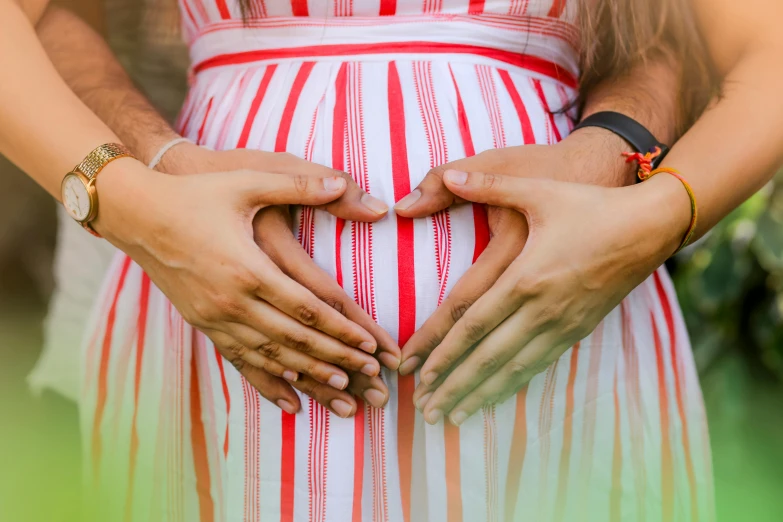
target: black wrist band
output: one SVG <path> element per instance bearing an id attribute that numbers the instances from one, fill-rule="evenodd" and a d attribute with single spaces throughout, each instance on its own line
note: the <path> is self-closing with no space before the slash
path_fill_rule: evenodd
<path id="1" fill-rule="evenodd" d="M 638 152 L 643 154 L 654 151 L 657 146 L 661 149 L 661 154 L 652 160 L 652 168 L 657 168 L 669 151 L 669 147 L 657 140 L 649 130 L 633 119 L 617 112 L 606 111 L 593 114 L 586 118 L 575 127 L 574 131 L 586 127 L 598 127 L 611 131 L 625 140 Z"/>

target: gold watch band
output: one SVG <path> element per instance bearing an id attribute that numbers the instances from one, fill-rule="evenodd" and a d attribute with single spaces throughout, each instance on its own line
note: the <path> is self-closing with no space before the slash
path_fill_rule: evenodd
<path id="1" fill-rule="evenodd" d="M 73 169 L 82 173 L 89 179 L 94 179 L 101 170 L 109 163 L 117 159 L 125 157 L 132 157 L 131 153 L 124 145 L 113 143 L 109 143 L 98 147 L 88 154 L 82 162 Z"/>
<path id="2" fill-rule="evenodd" d="M 87 220 L 80 223 L 88 232 L 97 237 L 101 237 L 93 228 L 91 223 L 97 215 L 98 205 L 97 193 L 95 192 L 94 181 L 96 177 L 103 169 L 107 165 L 115 160 L 126 157 L 133 157 L 130 151 L 123 145 L 115 143 L 110 143 L 101 145 L 88 154 L 81 163 L 74 168 L 74 172 L 78 172 L 84 175 L 92 186 L 91 198 L 94 208 L 92 216 Z"/>

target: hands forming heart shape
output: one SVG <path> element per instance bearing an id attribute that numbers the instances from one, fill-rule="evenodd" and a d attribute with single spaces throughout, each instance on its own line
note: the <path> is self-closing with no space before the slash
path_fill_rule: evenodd
<path id="1" fill-rule="evenodd" d="M 291 232 L 289 207 L 270 201 L 252 205 L 254 241 L 264 254 L 254 287 L 256 296 L 281 317 L 267 324 L 254 324 L 241 314 L 198 310 L 185 318 L 210 337 L 222 355 L 234 365 L 262 395 L 291 414 L 300 409 L 296 388 L 343 418 L 356 413 L 358 396 L 377 408 L 386 404 L 389 395 L 376 361 L 405 375 L 420 369 L 421 382 L 414 395 L 415 404 L 431 424 L 447 417 L 457 426 L 484 405 L 509 398 L 584 336 L 676 248 L 679 228 L 688 220 L 673 211 L 668 234 L 658 234 L 660 229 L 617 216 L 636 216 L 641 205 L 661 204 L 634 187 L 610 188 L 567 182 L 581 166 L 580 181 L 585 183 L 585 164 L 579 156 L 576 138 L 566 145 L 516 147 L 492 150 L 433 169 L 415 191 L 398 203 L 394 211 L 404 217 L 421 218 L 453 205 L 470 201 L 487 204 L 491 238 L 484 252 L 453 288 L 441 305 L 401 349 L 305 252 Z M 314 205 L 344 219 L 374 222 L 382 218 L 388 210 L 383 203 L 363 192 L 347 175 L 289 155 L 247 150 L 216 152 L 183 146 L 166 169 L 169 173 L 228 172 L 245 169 L 296 175 L 295 192 L 303 204 Z M 618 162 L 617 171 L 596 173 L 595 183 L 624 185 L 629 171 Z M 339 185 L 330 196 L 310 196 L 313 184 L 308 179 L 332 179 Z M 677 202 L 681 189 L 674 185 L 669 197 Z M 657 239 L 639 244 L 640 233 Z"/>

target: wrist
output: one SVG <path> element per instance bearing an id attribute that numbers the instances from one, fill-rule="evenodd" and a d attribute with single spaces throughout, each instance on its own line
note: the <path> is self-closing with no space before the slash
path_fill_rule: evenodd
<path id="1" fill-rule="evenodd" d="M 691 201 L 687 191 L 680 180 L 673 176 L 662 172 L 633 188 L 639 195 L 639 215 L 641 219 L 640 225 L 646 232 L 646 236 L 656 243 L 655 248 L 661 255 L 660 263 L 664 261 L 676 252 L 689 228 L 692 219 L 691 208 Z"/>
<path id="2" fill-rule="evenodd" d="M 148 165 L 152 160 L 161 148 L 171 141 L 180 137 L 177 133 L 170 129 L 167 130 L 148 134 L 144 140 L 144 142 L 139 144 L 139 150 L 133 150 L 134 153 L 141 163 Z"/>
<path id="3" fill-rule="evenodd" d="M 157 166 L 156 170 L 167 174 L 178 175 L 192 174 L 199 172 L 204 172 L 210 162 L 211 155 L 213 151 L 204 148 L 192 142 L 183 142 L 174 146 L 164 154 Z M 165 146 L 167 142 L 160 146 Z"/>
<path id="4" fill-rule="evenodd" d="M 142 232 L 139 225 L 146 206 L 142 203 L 149 200 L 150 196 L 158 191 L 154 187 L 164 176 L 149 169 L 140 161 L 130 158 L 124 158 L 113 162 L 105 167 L 95 182 L 98 198 L 98 214 L 91 224 L 95 231 L 118 247 L 137 244 Z"/>
<path id="5" fill-rule="evenodd" d="M 579 178 L 572 181 L 612 187 L 628 186 L 635 184 L 636 167 L 626 162 L 622 154 L 631 150 L 631 146 L 622 138 L 609 130 L 597 127 L 587 127 L 576 130 L 556 145 L 570 164 L 570 170 L 578 173 Z"/>

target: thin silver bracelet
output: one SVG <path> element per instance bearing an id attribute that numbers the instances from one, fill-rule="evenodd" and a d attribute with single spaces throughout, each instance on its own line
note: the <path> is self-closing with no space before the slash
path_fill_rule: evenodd
<path id="1" fill-rule="evenodd" d="M 158 165 L 162 159 L 165 154 L 172 148 L 177 145 L 185 142 L 194 143 L 189 139 L 184 137 L 180 137 L 174 139 L 163 145 L 148 165 L 148 169 L 154 170 Z"/>

